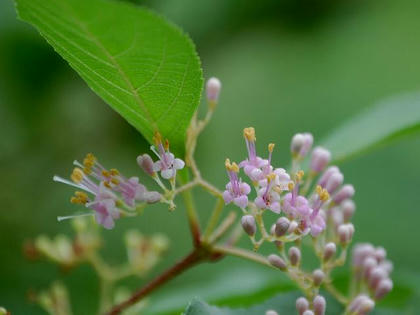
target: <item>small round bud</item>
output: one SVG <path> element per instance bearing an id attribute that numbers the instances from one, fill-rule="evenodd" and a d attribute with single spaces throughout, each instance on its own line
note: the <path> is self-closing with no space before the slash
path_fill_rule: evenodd
<path id="1" fill-rule="evenodd" d="M 302 315 L 305 311 L 309 309 L 309 303 L 307 299 L 303 297 L 301 297 L 296 300 L 296 308 L 298 312 L 299 315 Z"/>
<path id="2" fill-rule="evenodd" d="M 10 314 L 5 308 L 1 307 L 0 308 L 0 315 L 5 315 Z"/>
<path id="3" fill-rule="evenodd" d="M 379 266 L 384 269 L 387 273 L 388 275 L 392 272 L 393 268 L 393 265 L 391 261 L 387 260 L 386 260 L 382 262 L 381 262 Z"/>
<path id="4" fill-rule="evenodd" d="M 300 262 L 301 256 L 301 252 L 299 248 L 292 246 L 294 247 L 290 247 L 288 252 L 289 256 L 289 259 L 292 266 L 298 266 Z"/>
<path id="5" fill-rule="evenodd" d="M 306 310 L 305 313 L 304 311 L 302 315 L 314 315 L 314 312 L 311 310 Z"/>
<path id="6" fill-rule="evenodd" d="M 348 313 L 358 315 L 365 315 L 372 311 L 375 305 L 375 303 L 367 296 L 362 294 L 355 297 L 350 304 L 347 309 Z"/>
<path id="7" fill-rule="evenodd" d="M 320 269 L 317 269 L 313 271 L 312 275 L 313 277 L 313 281 L 315 286 L 319 287 L 323 281 L 325 277 L 325 276 L 324 272 Z"/>
<path id="8" fill-rule="evenodd" d="M 385 260 L 386 256 L 386 250 L 382 247 L 377 247 L 375 250 L 374 255 L 377 260 L 379 263 Z"/>
<path id="9" fill-rule="evenodd" d="M 337 204 L 341 204 L 341 203 L 343 200 L 351 198 L 354 195 L 355 191 L 353 186 L 349 184 L 345 185 L 333 196 L 333 201 Z"/>
<path id="10" fill-rule="evenodd" d="M 378 266 L 378 267 L 373 268 L 370 274 L 368 281 L 369 287 L 374 290 L 378 287 L 378 285 L 381 281 L 382 280 L 387 278 L 388 276 L 387 272 L 382 268 Z"/>
<path id="11" fill-rule="evenodd" d="M 340 172 L 339 168 L 336 166 L 331 166 L 327 168 L 320 178 L 318 182 L 318 186 L 319 185 L 324 188 L 325 188 L 326 184 L 330 177 L 332 175 L 337 172 Z"/>
<path id="12" fill-rule="evenodd" d="M 154 176 L 155 174 L 153 167 L 154 163 L 151 157 L 147 154 L 144 154 L 137 157 L 137 161 L 138 165 L 142 168 L 145 173 L 151 176 Z"/>
<path id="13" fill-rule="evenodd" d="M 348 244 L 351 240 L 353 236 L 354 232 L 354 228 L 353 224 L 349 223 L 345 224 L 342 224 L 339 226 L 337 231 L 340 242 L 343 245 Z"/>
<path id="14" fill-rule="evenodd" d="M 151 191 L 149 192 L 145 192 L 144 197 L 145 201 L 149 204 L 152 204 L 157 202 L 161 200 L 161 194 L 155 191 Z"/>
<path id="15" fill-rule="evenodd" d="M 207 99 L 211 102 L 216 102 L 218 101 L 221 88 L 221 84 L 220 80 L 214 77 L 212 77 L 207 81 L 206 86 Z"/>
<path id="16" fill-rule="evenodd" d="M 367 280 L 370 276 L 373 269 L 378 266 L 376 259 L 372 257 L 368 257 L 364 260 L 363 264 L 362 269 L 363 267 L 363 278 L 364 276 Z"/>
<path id="17" fill-rule="evenodd" d="M 292 233 L 298 228 L 299 224 L 295 221 L 291 221 L 289 227 L 287 231 L 287 233 L 291 234 Z"/>
<path id="18" fill-rule="evenodd" d="M 290 221 L 285 217 L 282 217 L 278 219 L 275 225 L 275 231 L 274 229 L 276 236 L 278 236 L 279 237 L 285 235 L 288 230 L 290 225 Z"/>
<path id="19" fill-rule="evenodd" d="M 393 281 L 388 278 L 380 281 L 375 291 L 375 298 L 376 300 L 380 300 L 381 299 L 391 291 L 393 287 Z"/>
<path id="20" fill-rule="evenodd" d="M 292 138 L 290 150 L 294 156 L 300 155 L 299 154 L 304 143 L 305 139 L 304 135 L 300 133 L 296 133 Z"/>
<path id="21" fill-rule="evenodd" d="M 321 147 L 316 147 L 313 151 L 310 166 L 311 170 L 317 173 L 321 172 L 327 165 L 329 162 L 331 158 L 331 153 L 327 150 Z"/>
<path id="22" fill-rule="evenodd" d="M 334 172 L 329 178 L 327 182 L 325 187 L 330 194 L 331 194 L 343 183 L 344 179 L 344 177 L 342 173 L 340 172 Z"/>
<path id="23" fill-rule="evenodd" d="M 285 262 L 282 258 L 277 255 L 273 254 L 272 254 L 268 256 L 268 260 L 270 263 L 270 264 L 279 269 L 283 271 L 285 271 L 287 268 L 287 266 Z"/>
<path id="24" fill-rule="evenodd" d="M 358 312 L 357 315 L 364 315 L 369 313 L 374 309 L 375 305 L 374 301 L 368 298 L 365 299 L 361 301 L 363 302 L 360 303 L 360 307 Z"/>
<path id="25" fill-rule="evenodd" d="M 276 311 L 272 310 L 267 310 L 269 311 L 266 311 L 265 315 L 279 315 Z"/>
<path id="26" fill-rule="evenodd" d="M 353 216 L 355 211 L 355 205 L 354 201 L 350 199 L 345 199 L 341 204 L 343 215 L 344 222 L 349 222 Z"/>
<path id="27" fill-rule="evenodd" d="M 255 218 L 251 215 L 246 215 L 241 218 L 241 224 L 245 232 L 250 236 L 254 236 L 256 232 L 256 227 Z"/>
<path id="28" fill-rule="evenodd" d="M 353 249 L 353 254 L 352 252 L 353 259 L 352 263 L 354 267 L 362 267 L 362 265 L 366 257 L 373 255 L 374 251 L 374 247 L 369 243 L 364 243 L 362 244 L 356 244 Z"/>
<path id="29" fill-rule="evenodd" d="M 328 261 L 329 260 L 335 255 L 336 251 L 336 244 L 332 242 L 330 242 L 326 244 L 324 248 L 324 253 L 323 257 L 324 261 Z"/>
<path id="30" fill-rule="evenodd" d="M 324 297 L 319 295 L 314 298 L 313 303 L 314 314 L 317 315 L 323 315 L 325 314 L 326 306 L 326 301 Z"/>

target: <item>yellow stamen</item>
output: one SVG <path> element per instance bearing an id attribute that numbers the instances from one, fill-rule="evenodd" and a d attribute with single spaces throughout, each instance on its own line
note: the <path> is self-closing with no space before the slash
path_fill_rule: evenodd
<path id="1" fill-rule="evenodd" d="M 302 179 L 304 175 L 304 171 L 302 170 L 301 170 L 297 172 L 296 175 L 296 180 L 298 181 L 302 180 Z"/>
<path id="2" fill-rule="evenodd" d="M 247 127 L 249 128 L 244 128 L 243 133 L 245 138 L 248 140 L 253 142 L 256 141 L 255 130 L 253 127 Z"/>
<path id="3" fill-rule="evenodd" d="M 73 171 L 71 175 L 71 180 L 76 183 L 80 183 L 82 180 L 84 176 L 83 172 L 80 168 L 76 167 Z"/>
<path id="4" fill-rule="evenodd" d="M 157 146 L 162 143 L 162 137 L 160 133 L 156 131 L 154 135 L 153 140 L 156 146 Z"/>
<path id="5" fill-rule="evenodd" d="M 164 147 L 167 152 L 169 149 L 169 141 L 167 138 L 165 141 Z"/>
<path id="6" fill-rule="evenodd" d="M 110 188 L 111 188 L 111 184 L 110 186 L 109 182 L 103 182 L 105 187 Z"/>
<path id="7" fill-rule="evenodd" d="M 226 159 L 225 162 L 225 166 L 228 171 L 239 172 L 239 167 L 235 162 L 231 163 L 229 159 Z"/>
<path id="8" fill-rule="evenodd" d="M 322 188 L 319 184 L 316 188 L 316 192 L 319 196 L 320 200 L 324 202 L 328 200 L 330 197 L 330 196 L 327 190 Z"/>
<path id="9" fill-rule="evenodd" d="M 269 173 L 271 174 L 268 174 L 266 178 L 267 178 L 268 183 L 269 183 L 275 179 L 276 175 L 273 173 Z"/>
<path id="10" fill-rule="evenodd" d="M 76 191 L 74 196 L 70 199 L 70 202 L 74 204 L 86 204 L 88 201 L 88 195 L 85 193 L 80 191 Z"/>
<path id="11" fill-rule="evenodd" d="M 270 153 L 274 151 L 273 150 L 275 145 L 274 143 L 270 143 L 268 146 L 268 150 Z"/>
<path id="12" fill-rule="evenodd" d="M 290 190 L 291 192 L 294 188 L 294 183 L 293 182 L 289 182 L 288 185 L 289 192 Z"/>
<path id="13" fill-rule="evenodd" d="M 112 169 L 110 169 L 110 174 L 113 176 L 118 176 L 120 174 L 118 170 L 114 168 Z"/>
<path id="14" fill-rule="evenodd" d="M 85 167 L 84 166 L 83 171 L 86 175 L 89 175 L 92 171 L 90 167 Z"/>
<path id="15" fill-rule="evenodd" d="M 102 170 L 102 175 L 105 177 L 110 177 L 110 172 L 106 170 Z"/>
<path id="16" fill-rule="evenodd" d="M 117 185 L 119 184 L 119 180 L 115 178 L 112 178 L 111 181 L 112 184 Z"/>
<path id="17" fill-rule="evenodd" d="M 83 161 L 83 165 L 88 168 L 89 168 L 93 167 L 96 161 L 96 157 L 91 153 L 88 153 L 84 159 Z"/>
<path id="18" fill-rule="evenodd" d="M 230 159 L 227 158 L 225 161 L 225 166 L 227 170 L 229 170 L 231 166 Z"/>

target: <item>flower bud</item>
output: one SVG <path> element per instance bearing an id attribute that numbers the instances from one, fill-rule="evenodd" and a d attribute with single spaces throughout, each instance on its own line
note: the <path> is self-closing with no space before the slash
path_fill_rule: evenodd
<path id="1" fill-rule="evenodd" d="M 325 187 L 330 194 L 331 194 L 343 183 L 344 179 L 344 177 L 342 173 L 338 171 L 332 174 L 327 181 Z"/>
<path id="2" fill-rule="evenodd" d="M 307 310 L 301 315 L 314 315 L 314 312 L 311 310 Z"/>
<path id="3" fill-rule="evenodd" d="M 353 224 L 349 223 L 345 224 L 342 224 L 339 226 L 337 231 L 340 242 L 343 245 L 348 244 L 351 240 L 354 233 L 354 228 Z"/>
<path id="4" fill-rule="evenodd" d="M 285 262 L 282 258 L 277 255 L 273 254 L 272 254 L 268 256 L 268 260 L 270 263 L 270 264 L 279 269 L 283 271 L 285 271 L 287 268 L 287 266 Z"/>
<path id="5" fill-rule="evenodd" d="M 137 161 L 138 165 L 142 168 L 145 173 L 151 176 L 154 176 L 155 174 L 153 167 L 154 163 L 151 157 L 147 154 L 142 154 L 144 155 L 140 155 L 137 157 Z"/>
<path id="6" fill-rule="evenodd" d="M 391 291 L 393 287 L 393 281 L 388 278 L 380 281 L 375 291 L 375 298 L 376 300 L 380 300 L 381 299 Z"/>
<path id="7" fill-rule="evenodd" d="M 207 98 L 209 102 L 217 103 L 218 101 L 221 88 L 221 84 L 220 80 L 214 77 L 213 77 L 209 79 L 206 84 L 206 90 Z"/>
<path id="8" fill-rule="evenodd" d="M 320 295 L 319 295 L 314 298 L 313 303 L 314 314 L 317 315 L 323 315 L 325 314 L 326 306 L 326 301 L 324 297 Z"/>
<path id="9" fill-rule="evenodd" d="M 317 269 L 313 271 L 312 275 L 313 277 L 313 281 L 315 286 L 319 287 L 323 281 L 325 277 L 325 276 L 324 272 L 320 269 Z"/>
<path id="10" fill-rule="evenodd" d="M 317 184 L 324 188 L 325 188 L 326 184 L 330 177 L 332 175 L 337 172 L 340 172 L 339 168 L 336 166 L 331 166 L 326 169 L 326 170 L 322 175 L 319 180 Z"/>
<path id="11" fill-rule="evenodd" d="M 370 276 L 373 269 L 378 266 L 376 259 L 372 257 L 368 257 L 364 260 L 363 264 L 362 269 L 363 267 L 363 278 L 364 276 L 367 280 Z"/>
<path id="12" fill-rule="evenodd" d="M 351 198 L 354 195 L 355 191 L 353 186 L 349 184 L 345 185 L 332 197 L 333 201 L 337 204 L 341 204 L 341 203 L 343 200 Z"/>
<path id="13" fill-rule="evenodd" d="M 367 296 L 362 294 L 355 297 L 348 307 L 348 313 L 358 315 L 365 315 L 372 311 L 375 305 L 375 303 Z"/>
<path id="14" fill-rule="evenodd" d="M 287 231 L 287 233 L 291 234 L 292 233 L 298 228 L 299 224 L 295 221 L 291 221 L 289 227 Z"/>
<path id="15" fill-rule="evenodd" d="M 390 274 L 391 273 L 393 269 L 393 265 L 391 261 L 387 260 L 386 260 L 382 262 L 381 262 L 379 266 L 384 269 L 387 273 L 388 274 Z"/>
<path id="16" fill-rule="evenodd" d="M 301 158 L 305 157 L 311 148 L 313 143 L 313 138 L 312 134 L 308 133 L 297 133 L 299 134 L 294 135 L 292 139 L 291 146 L 291 150 L 293 157 L 297 157 L 301 159 Z"/>
<path id="17" fill-rule="evenodd" d="M 301 297 L 296 300 L 296 308 L 298 312 L 299 315 L 302 315 L 305 311 L 309 309 L 309 303 L 307 299 L 303 297 Z"/>
<path id="18" fill-rule="evenodd" d="M 354 201 L 350 199 L 345 199 L 341 204 L 343 215 L 344 222 L 349 222 L 353 216 L 355 211 L 355 205 Z"/>
<path id="19" fill-rule="evenodd" d="M 279 315 L 276 311 L 272 310 L 267 310 L 269 311 L 266 311 L 265 315 Z"/>
<path id="20" fill-rule="evenodd" d="M 278 236 L 279 237 L 285 235 L 288 230 L 290 226 L 290 222 L 286 217 L 282 217 L 278 219 L 275 225 L 275 231 L 274 229 L 276 236 Z"/>
<path id="21" fill-rule="evenodd" d="M 332 242 L 330 242 L 326 244 L 324 248 L 324 253 L 323 258 L 325 262 L 329 260 L 335 255 L 336 251 L 336 244 Z"/>
<path id="22" fill-rule="evenodd" d="M 327 165 L 329 162 L 331 158 L 331 153 L 327 150 L 321 147 L 316 147 L 313 151 L 310 166 L 311 170 L 317 173 L 321 172 Z"/>
<path id="23" fill-rule="evenodd" d="M 144 197 L 145 201 L 149 204 L 152 204 L 160 201 L 161 199 L 161 194 L 155 191 L 151 191 L 149 192 L 145 192 Z"/>
<path id="24" fill-rule="evenodd" d="M 364 243 L 362 244 L 356 244 L 353 249 L 353 254 L 352 252 L 353 259 L 352 263 L 354 267 L 362 267 L 362 265 L 366 257 L 373 255 L 374 251 L 374 247 L 369 243 Z"/>
<path id="25" fill-rule="evenodd" d="M 379 263 L 385 260 L 386 256 L 386 250 L 382 247 L 377 247 L 375 250 L 374 255 L 377 260 Z"/>
<path id="26" fill-rule="evenodd" d="M 292 246 L 294 247 L 290 247 L 288 252 L 289 256 L 289 259 L 292 266 L 298 266 L 300 262 L 301 256 L 301 252 L 299 248 Z"/>
<path id="27" fill-rule="evenodd" d="M 251 215 L 246 215 L 241 218 L 241 224 L 245 232 L 250 236 L 254 236 L 256 232 L 256 227 L 255 218 Z"/>
<path id="28" fill-rule="evenodd" d="M 382 280 L 387 278 L 388 276 L 387 272 L 382 268 L 378 266 L 378 267 L 373 268 L 368 279 L 368 284 L 371 289 L 375 290 L 378 286 L 378 285 L 381 281 Z"/>
<path id="29" fill-rule="evenodd" d="M 5 308 L 1 307 L 0 308 L 0 315 L 6 315 L 11 313 L 8 313 L 8 312 Z"/>

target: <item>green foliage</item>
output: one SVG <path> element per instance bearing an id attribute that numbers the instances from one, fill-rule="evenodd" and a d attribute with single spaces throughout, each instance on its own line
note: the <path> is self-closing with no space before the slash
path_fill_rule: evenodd
<path id="1" fill-rule="evenodd" d="M 186 129 L 193 113 L 199 103 L 202 86 L 202 74 L 200 63 L 191 40 L 177 28 L 152 12 L 126 3 L 101 0 L 16 0 L 18 14 L 21 19 L 35 26 L 60 55 L 77 71 L 90 87 L 151 142 L 155 131 L 159 131 L 170 140 L 175 152 L 182 153 Z"/>
<path id="2" fill-rule="evenodd" d="M 330 135 L 323 143 L 324 146 L 332 151 L 335 162 L 340 162 L 368 150 L 380 145 L 386 144 L 393 140 L 420 131 L 420 93 L 412 93 L 397 96 L 383 101 L 352 118 L 334 131 Z"/>

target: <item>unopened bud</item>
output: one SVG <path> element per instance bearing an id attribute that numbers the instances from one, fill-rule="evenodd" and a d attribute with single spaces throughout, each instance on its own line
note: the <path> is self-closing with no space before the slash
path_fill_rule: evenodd
<path id="1" fill-rule="evenodd" d="M 365 315 L 372 311 L 375 305 L 374 301 L 373 301 L 367 296 L 362 294 L 355 297 L 348 307 L 348 313 L 358 315 Z"/>
<path id="2" fill-rule="evenodd" d="M 245 232 L 250 236 L 254 236 L 256 232 L 256 227 L 255 218 L 251 215 L 246 215 L 241 218 L 241 224 Z"/>
<path id="3" fill-rule="evenodd" d="M 323 281 L 325 277 L 325 276 L 324 272 L 320 269 L 317 269 L 313 271 L 312 275 L 313 277 L 313 281 L 315 286 L 319 287 Z"/>
<path id="4" fill-rule="evenodd" d="M 279 315 L 276 311 L 272 310 L 267 310 L 269 311 L 266 311 L 265 315 Z"/>
<path id="5" fill-rule="evenodd" d="M 8 312 L 5 308 L 1 307 L 0 308 L 0 315 L 6 315 L 11 313 L 8 313 Z"/>
<path id="6" fill-rule="evenodd" d="M 314 314 L 317 315 L 323 315 L 325 314 L 326 306 L 326 301 L 324 297 L 320 295 L 319 295 L 314 298 L 313 303 Z"/>
<path id="7" fill-rule="evenodd" d="M 354 232 L 354 228 L 353 224 L 349 223 L 345 224 L 343 224 L 339 226 L 337 231 L 339 239 L 341 244 L 348 244 L 352 239 Z"/>
<path id="8" fill-rule="evenodd" d="M 282 217 L 278 219 L 275 225 L 275 229 L 274 231 L 276 235 L 277 236 L 279 237 L 285 235 L 288 230 L 290 225 L 290 221 L 285 217 Z"/>
<path id="9" fill-rule="evenodd" d="M 345 199 L 341 204 L 343 214 L 343 218 L 345 222 L 349 222 L 353 216 L 355 211 L 355 205 L 354 201 L 350 199 Z"/>
<path id="10" fill-rule="evenodd" d="M 289 227 L 287 231 L 287 233 L 292 234 L 294 232 L 295 232 L 299 225 L 296 221 L 291 221 Z"/>
<path id="11" fill-rule="evenodd" d="M 299 249 L 299 248 L 292 246 L 294 247 L 290 247 L 288 252 L 289 256 L 289 259 L 292 266 L 298 266 L 300 262 L 301 256 L 301 252 Z"/>
<path id="12" fill-rule="evenodd" d="M 149 191 L 151 192 L 146 192 L 144 195 L 145 200 L 147 203 L 152 204 L 157 202 L 161 200 L 161 194 L 155 191 Z"/>
<path id="13" fill-rule="evenodd" d="M 363 264 L 362 269 L 363 267 L 363 278 L 364 276 L 367 280 L 370 276 L 373 269 L 378 266 L 376 259 L 372 257 L 368 257 L 364 260 Z"/>
<path id="14" fill-rule="evenodd" d="M 336 244 L 332 242 L 330 242 L 326 244 L 324 248 L 324 253 L 323 257 L 324 261 L 328 261 L 329 260 L 335 255 L 336 251 Z"/>
<path id="15" fill-rule="evenodd" d="M 316 147 L 313 151 L 310 166 L 311 170 L 317 173 L 321 172 L 327 165 L 331 158 L 331 152 L 321 147 Z"/>
<path id="16" fill-rule="evenodd" d="M 378 287 L 378 285 L 382 280 L 387 278 L 388 276 L 387 272 L 382 268 L 380 267 L 375 267 L 371 272 L 368 281 L 369 287 L 374 290 Z"/>
<path id="17" fill-rule="evenodd" d="M 385 260 L 386 256 L 386 250 L 382 247 L 377 247 L 375 250 L 374 255 L 377 260 L 379 263 Z"/>
<path id="18" fill-rule="evenodd" d="M 334 172 L 329 178 L 327 182 L 325 187 L 330 194 L 331 194 L 343 183 L 344 179 L 344 177 L 342 173 L 340 172 Z"/>
<path id="19" fill-rule="evenodd" d="M 388 278 L 380 281 L 375 291 L 375 298 L 376 300 L 380 300 L 381 299 L 391 291 L 393 287 L 393 281 Z"/>
<path id="20" fill-rule="evenodd" d="M 307 310 L 301 315 L 314 315 L 314 312 L 311 310 Z"/>
<path id="21" fill-rule="evenodd" d="M 145 173 L 151 176 L 154 176 L 155 174 L 153 167 L 154 163 L 151 157 L 147 154 L 144 154 L 137 157 L 137 161 L 138 165 L 142 168 Z"/>
<path id="22" fill-rule="evenodd" d="M 309 133 L 299 133 L 295 135 L 292 137 L 291 147 L 292 156 L 300 158 L 304 158 L 311 148 L 313 143 L 313 136 Z"/>
<path id="23" fill-rule="evenodd" d="M 302 315 L 305 311 L 309 309 L 309 303 L 307 299 L 303 297 L 301 297 L 296 300 L 296 308 L 298 312 L 299 315 Z"/>
<path id="24" fill-rule="evenodd" d="M 270 263 L 270 264 L 279 269 L 283 271 L 285 271 L 287 268 L 287 266 L 285 262 L 282 258 L 277 255 L 273 254 L 272 254 L 268 256 L 268 260 Z"/>
<path id="25" fill-rule="evenodd" d="M 327 182 L 331 176 L 332 175 L 337 172 L 340 172 L 339 168 L 336 166 L 331 166 L 327 168 L 320 178 L 318 182 L 318 186 L 319 185 L 324 188 L 325 188 Z"/>
<path id="26" fill-rule="evenodd" d="M 391 261 L 387 260 L 384 261 L 380 263 L 380 267 L 384 269 L 387 273 L 388 275 L 392 272 L 393 268 L 393 265 Z"/>
<path id="27" fill-rule="evenodd" d="M 350 198 L 353 197 L 353 196 L 355 192 L 353 185 L 347 184 L 348 185 L 344 185 L 332 198 L 335 204 L 341 204 L 342 201 Z"/>
<path id="28" fill-rule="evenodd" d="M 206 88 L 207 98 L 209 102 L 213 103 L 217 103 L 218 101 L 221 88 L 221 84 L 220 80 L 214 77 L 213 77 L 209 79 L 206 84 Z"/>

